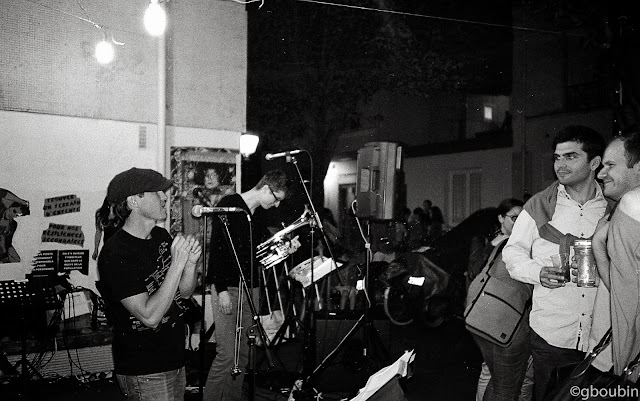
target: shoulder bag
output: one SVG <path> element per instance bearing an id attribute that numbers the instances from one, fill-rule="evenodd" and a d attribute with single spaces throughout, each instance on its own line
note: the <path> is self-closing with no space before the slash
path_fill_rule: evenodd
<path id="1" fill-rule="evenodd" d="M 501 256 L 502 250 L 507 241 L 505 240 L 494 248 L 485 266 L 472 282 L 469 287 L 464 315 L 466 328 L 471 332 L 500 346 L 505 347 L 510 345 L 518 328 L 523 321 L 527 319 L 532 291 L 532 286 L 515 280 L 510 277 Z"/>
<path id="2" fill-rule="evenodd" d="M 559 401 L 588 400 L 592 401 L 605 400 L 638 400 L 640 396 L 640 388 L 637 383 L 632 382 L 629 378 L 639 364 L 640 353 L 627 365 L 620 376 L 610 372 L 603 372 L 590 365 L 599 353 L 611 342 L 612 332 L 610 328 L 605 335 L 583 361 L 558 367 L 553 370 L 544 401 Z"/>

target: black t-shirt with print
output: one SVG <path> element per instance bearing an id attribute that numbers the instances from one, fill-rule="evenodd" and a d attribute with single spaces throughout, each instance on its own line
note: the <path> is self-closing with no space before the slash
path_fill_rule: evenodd
<path id="1" fill-rule="evenodd" d="M 124 230 L 119 230 L 104 246 L 99 256 L 98 265 L 100 277 L 100 289 L 108 309 L 108 315 L 113 326 L 114 335 L 112 347 L 115 373 L 127 375 L 138 375 L 162 372 L 177 369 L 184 366 L 184 347 L 185 329 L 181 309 L 175 300 L 158 327 L 154 329 L 145 326 L 124 307 L 120 300 L 145 292 L 151 295 L 159 288 L 171 263 L 171 249 L 172 238 L 164 228 L 154 227 L 150 239 L 142 239 L 132 236 Z"/>

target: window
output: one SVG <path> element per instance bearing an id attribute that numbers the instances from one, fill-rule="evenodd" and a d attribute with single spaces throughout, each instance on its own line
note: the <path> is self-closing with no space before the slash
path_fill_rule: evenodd
<path id="1" fill-rule="evenodd" d="M 449 191 L 449 222 L 451 226 L 457 225 L 481 207 L 481 188 L 482 172 L 479 168 L 472 170 L 464 170 L 450 171 L 448 187 Z"/>
<path id="2" fill-rule="evenodd" d="M 491 106 L 484 106 L 484 120 L 487 121 L 493 121 L 493 107 Z"/>

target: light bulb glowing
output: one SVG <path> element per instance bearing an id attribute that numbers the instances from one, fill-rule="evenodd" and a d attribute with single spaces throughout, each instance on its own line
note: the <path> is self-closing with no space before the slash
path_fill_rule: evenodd
<path id="1" fill-rule="evenodd" d="M 243 156 L 247 157 L 255 152 L 260 139 L 257 135 L 249 134 L 243 134 L 240 138 L 240 152 Z"/>
<path id="2" fill-rule="evenodd" d="M 112 43 L 106 40 L 102 40 L 96 45 L 95 50 L 95 56 L 97 60 L 100 64 L 107 64 L 114 60 L 114 49 Z"/>
<path id="3" fill-rule="evenodd" d="M 144 24 L 147 31 L 150 35 L 155 36 L 159 36 L 163 34 L 165 30 L 167 22 L 167 17 L 164 9 L 160 5 L 157 0 L 152 0 L 148 7 L 145 13 L 144 18 Z"/>

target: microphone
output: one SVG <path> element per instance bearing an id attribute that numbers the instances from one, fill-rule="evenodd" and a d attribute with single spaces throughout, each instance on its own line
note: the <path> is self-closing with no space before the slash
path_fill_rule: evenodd
<path id="1" fill-rule="evenodd" d="M 218 213 L 222 214 L 229 213 L 241 212 L 245 212 L 245 210 L 241 208 L 237 207 L 204 207 L 201 205 L 195 205 L 192 209 L 192 215 L 197 218 L 204 214 L 214 214 Z"/>
<path id="2" fill-rule="evenodd" d="M 265 157 L 266 160 L 271 160 L 276 158 L 285 157 L 301 153 L 304 150 L 295 149 L 297 150 L 293 150 L 284 152 L 272 153 L 268 153 Z"/>

